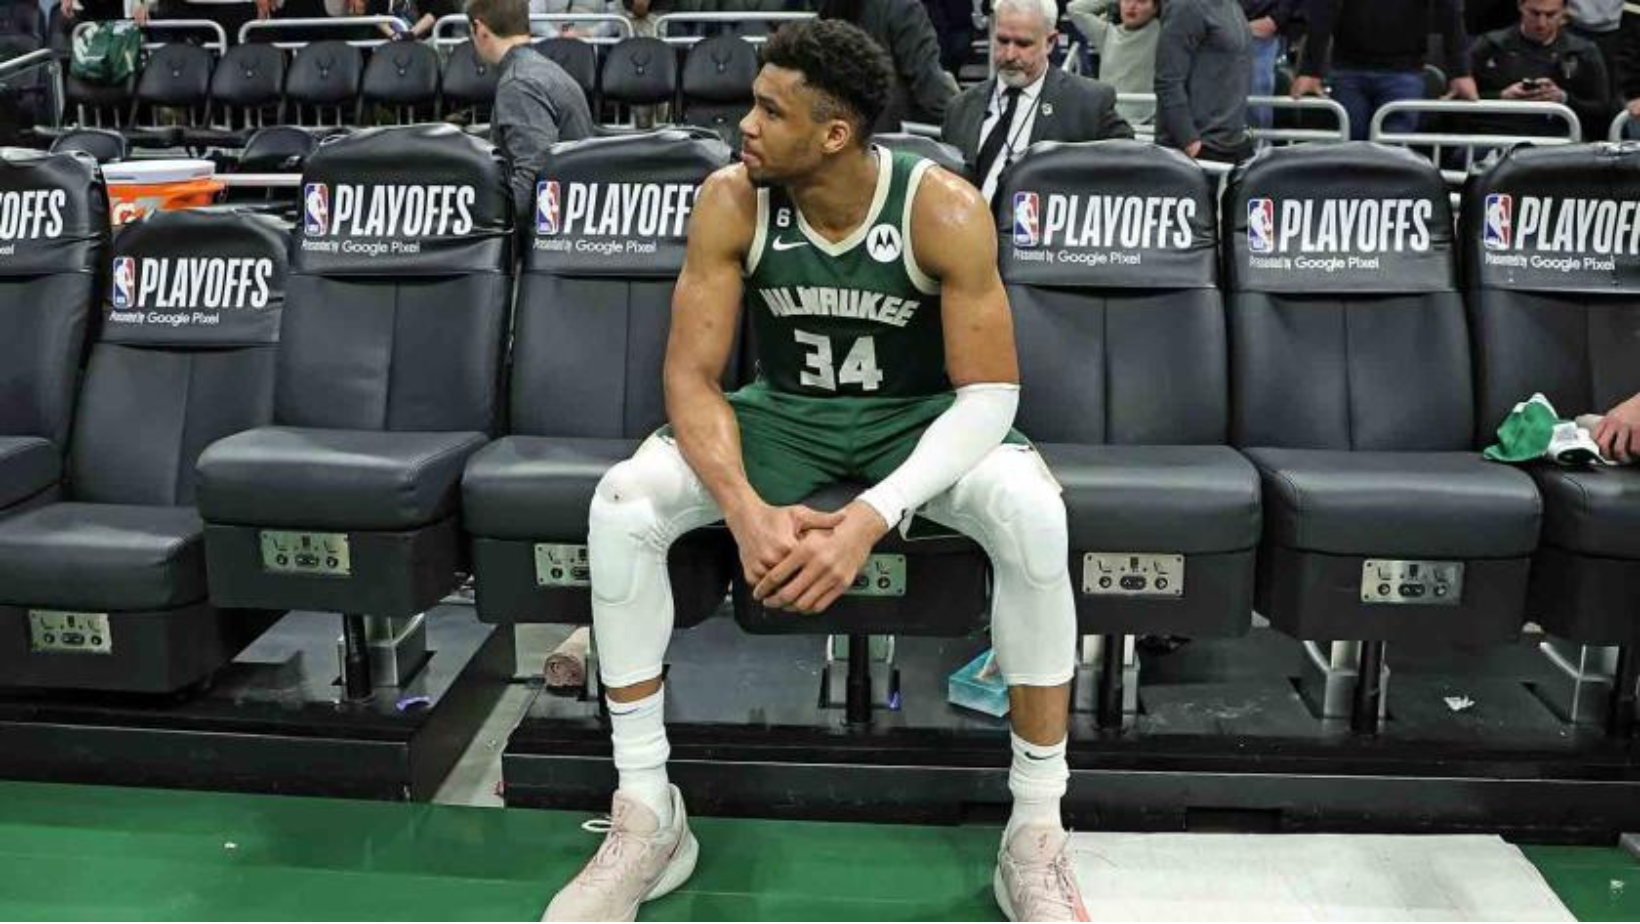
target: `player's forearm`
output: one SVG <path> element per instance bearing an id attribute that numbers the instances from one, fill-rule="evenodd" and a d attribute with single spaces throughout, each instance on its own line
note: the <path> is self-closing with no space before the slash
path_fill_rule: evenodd
<path id="1" fill-rule="evenodd" d="M 906 461 L 886 478 L 859 496 L 859 500 L 873 508 L 890 527 L 952 485 L 977 465 L 1006 438 L 1017 412 L 1019 385 L 1004 383 L 982 383 L 959 388 L 953 405 L 931 423 Z"/>
<path id="2" fill-rule="evenodd" d="M 668 415 L 679 449 L 691 468 L 728 517 L 733 517 L 750 504 L 762 502 L 748 481 L 744 466 L 737 420 L 716 380 L 702 380 L 695 376 L 669 376 L 666 382 L 666 399 Z"/>

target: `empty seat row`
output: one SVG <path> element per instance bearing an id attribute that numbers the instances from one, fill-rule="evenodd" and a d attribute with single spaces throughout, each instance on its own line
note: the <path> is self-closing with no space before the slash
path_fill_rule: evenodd
<path id="1" fill-rule="evenodd" d="M 1019 420 L 1064 488 L 1079 622 L 1083 632 L 1233 635 L 1246 631 L 1254 606 L 1298 638 L 1493 644 L 1516 636 L 1527 614 L 1580 642 L 1633 644 L 1639 635 L 1640 559 L 1630 540 L 1640 486 L 1633 470 L 1525 471 L 1482 461 L 1478 449 L 1507 403 L 1543 389 L 1565 408 L 1590 409 L 1640 388 L 1634 330 L 1640 294 L 1625 288 L 1635 257 L 1612 221 L 1586 238 L 1589 255 L 1558 253 L 1564 220 L 1628 198 L 1635 151 L 1598 147 L 1515 152 L 1471 187 L 1460 249 L 1439 174 L 1407 151 L 1362 144 L 1267 152 L 1236 173 L 1217 204 L 1209 180 L 1187 158 L 1135 142 L 1037 146 L 1006 173 L 998 210 L 1000 265 L 1015 316 L 1024 388 Z M 722 143 L 674 132 L 596 139 L 555 148 L 522 236 L 512 235 L 504 168 L 489 145 L 445 127 L 370 130 L 324 143 L 305 167 L 302 216 L 293 236 L 269 417 L 203 449 L 197 471 L 205 577 L 213 606 L 256 612 L 303 608 L 404 618 L 431 606 L 471 568 L 481 617 L 493 621 L 585 622 L 590 610 L 584 534 L 592 488 L 664 418 L 659 371 L 690 199 L 703 178 L 730 160 Z M 683 536 L 670 555 L 680 626 L 704 618 L 733 590 L 736 618 L 751 632 L 965 634 L 981 623 L 989 604 L 984 557 L 966 538 L 890 536 L 878 550 L 894 592 L 849 595 L 817 619 L 765 612 L 747 594 L 723 529 Z M 24 466 L 13 504 L 51 492 L 52 470 Z M 46 602 L 15 599 L 0 579 L 0 618 L 20 620 Z M 509 414 L 499 415 L 508 319 L 513 327 Z M 1482 224 L 1488 197 L 1508 197 L 1513 225 Z M 97 581 L 118 563 L 91 557 L 78 570 L 80 584 Z M 8 430 L 33 446 L 54 436 L 38 425 Z M 512 296 L 515 243 L 524 249 L 516 305 Z M 745 357 L 724 370 L 729 385 L 746 379 Z M 106 595 L 81 607 L 114 618 Z M 116 260 L 108 316 L 121 289 Z"/>
<path id="2" fill-rule="evenodd" d="M 458 44 L 443 61 L 429 44 L 391 42 L 368 52 L 337 40 L 303 46 L 288 62 L 284 52 L 264 43 L 233 46 L 221 59 L 199 46 L 176 44 L 159 47 L 130 85 L 100 86 L 71 78 L 66 86 L 69 115 L 75 125 L 122 129 L 139 145 L 238 145 L 257 127 L 282 123 L 307 126 L 405 124 L 471 109 L 471 122 L 487 122 L 496 84 L 496 70 L 479 59 L 470 43 Z M 735 127 L 749 105 L 758 62 L 754 47 L 736 36 L 716 36 L 684 49 L 652 38 L 630 38 L 599 54 L 597 46 L 574 38 L 549 38 L 534 47 L 558 63 L 581 86 L 595 112 L 604 109 L 610 121 L 629 119 L 631 106 L 676 105 L 677 122 L 712 128 L 731 141 L 737 134 Z"/>

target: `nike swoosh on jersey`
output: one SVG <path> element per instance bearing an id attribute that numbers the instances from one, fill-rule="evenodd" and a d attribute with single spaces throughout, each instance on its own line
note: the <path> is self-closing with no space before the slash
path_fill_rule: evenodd
<path id="1" fill-rule="evenodd" d="M 797 241 L 791 242 L 785 241 L 779 238 L 775 238 L 772 243 L 773 248 L 777 251 L 784 251 L 809 246 L 808 241 Z"/>

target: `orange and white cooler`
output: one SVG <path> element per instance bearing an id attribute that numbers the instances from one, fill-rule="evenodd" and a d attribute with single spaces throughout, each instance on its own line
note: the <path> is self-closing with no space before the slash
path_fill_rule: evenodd
<path id="1" fill-rule="evenodd" d="M 152 211 L 182 209 L 210 205 L 224 188 L 224 184 L 214 179 L 215 164 L 209 160 L 187 159 L 162 159 L 118 162 L 105 165 L 103 171 L 109 196 L 112 223 L 117 225 L 138 219 Z"/>

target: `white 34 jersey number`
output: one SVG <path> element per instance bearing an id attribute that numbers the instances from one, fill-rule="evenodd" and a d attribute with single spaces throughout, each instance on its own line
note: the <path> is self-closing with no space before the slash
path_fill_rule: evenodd
<path id="1" fill-rule="evenodd" d="M 877 364 L 875 345 L 873 336 L 864 336 L 856 339 L 840 366 L 835 366 L 831 338 L 799 330 L 794 332 L 795 339 L 806 348 L 805 366 L 800 375 L 801 385 L 836 392 L 840 386 L 858 386 L 862 391 L 871 392 L 879 388 L 884 377 Z"/>

